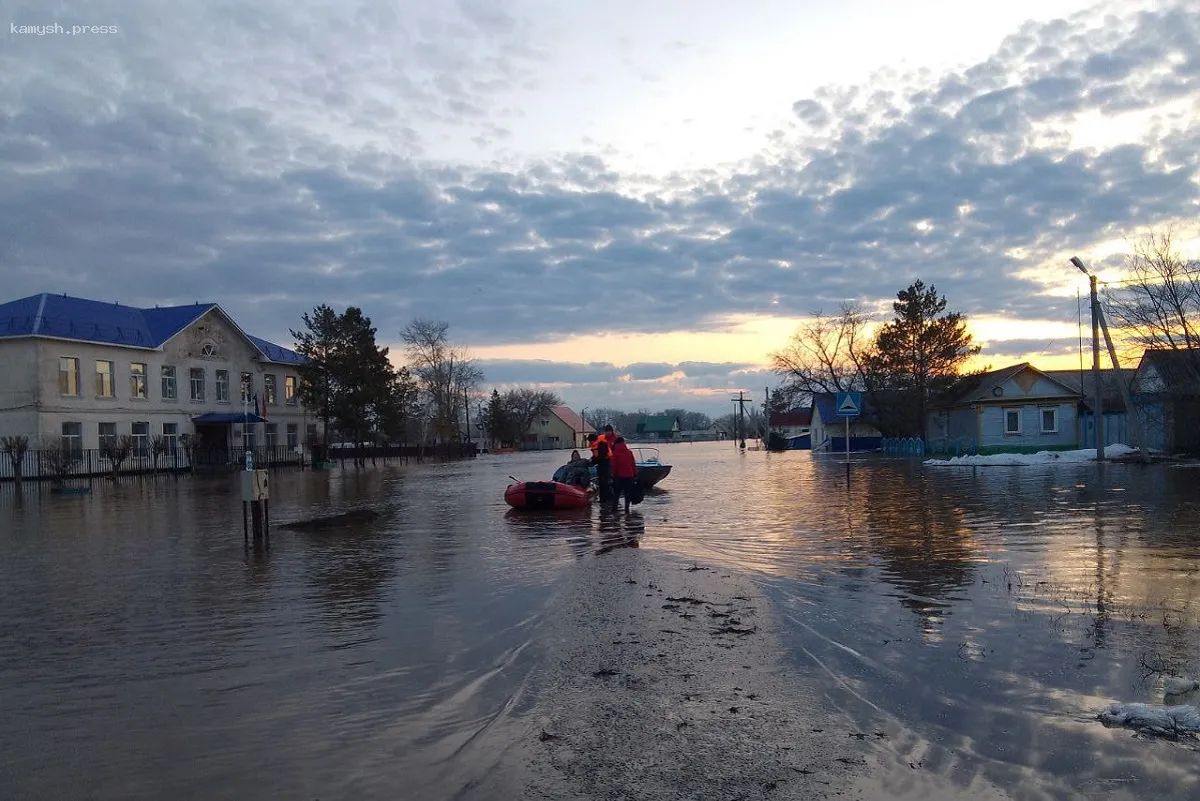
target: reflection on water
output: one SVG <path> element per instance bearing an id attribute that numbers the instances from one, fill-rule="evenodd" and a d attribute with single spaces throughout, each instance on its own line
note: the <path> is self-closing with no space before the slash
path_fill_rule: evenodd
<path id="1" fill-rule="evenodd" d="M 1198 624 L 1200 497 L 1195 470 L 1159 465 L 1048 465 L 1018 468 L 929 468 L 904 460 L 857 459 L 848 473 L 840 457 L 750 452 L 715 443 L 664 447 L 673 474 L 629 515 L 594 508 L 534 514 L 509 510 L 501 499 L 508 475 L 549 476 L 563 454 L 527 454 L 457 463 L 276 475 L 272 488 L 272 523 L 370 506 L 383 514 L 371 523 L 335 532 L 274 531 L 267 555 L 243 551 L 239 489 L 232 479 L 161 478 L 97 483 L 91 496 L 55 497 L 34 486 L 0 485 L 0 710 L 0 771 L 15 797 L 70 797 L 86 785 L 94 798 L 297 797 L 450 797 L 472 782 L 485 783 L 529 707 L 550 596 L 579 563 L 625 548 L 750 571 L 777 605 L 788 653 L 847 715 L 849 731 L 878 731 L 876 767 L 858 789 L 882 797 L 984 797 L 997 788 L 1029 797 L 1190 797 L 1198 791 L 1190 756 L 1179 745 L 1144 741 L 1101 727 L 1089 717 L 1110 700 L 1161 702 L 1152 667 L 1200 674 Z"/>

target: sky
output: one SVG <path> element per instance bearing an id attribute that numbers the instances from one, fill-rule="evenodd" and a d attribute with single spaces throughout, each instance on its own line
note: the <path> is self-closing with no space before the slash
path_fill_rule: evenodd
<path id="1" fill-rule="evenodd" d="M 452 338 L 479 359 L 487 387 L 535 386 L 557 391 L 572 407 L 689 408 L 717 415 L 732 411 L 731 395 L 778 384 L 768 362 L 807 315 L 854 300 L 888 317 L 895 293 L 920 277 L 968 317 L 984 363 L 995 368 L 1026 360 L 1051 369 L 1078 365 L 1078 293 L 1088 285 L 1066 259 L 1077 254 L 1105 279 L 1116 279 L 1130 242 L 1147 229 L 1193 225 L 1200 200 L 1200 19 L 1185 2 L 953 1 L 662 0 L 658 2 L 293 0 L 151 2 L 147 0 L 0 1 L 0 301 L 45 291 L 137 305 L 217 301 L 247 330 L 287 346 L 302 314 L 320 303 L 361 307 L 399 357 L 399 333 L 415 316 L 447 321 Z"/>

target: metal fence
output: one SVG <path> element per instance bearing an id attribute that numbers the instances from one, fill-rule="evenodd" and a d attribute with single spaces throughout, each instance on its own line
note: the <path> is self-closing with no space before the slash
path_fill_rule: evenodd
<path id="1" fill-rule="evenodd" d="M 881 442 L 881 452 L 886 455 L 895 456 L 924 456 L 926 451 L 924 441 L 917 437 L 903 437 L 899 438 L 883 438 Z"/>

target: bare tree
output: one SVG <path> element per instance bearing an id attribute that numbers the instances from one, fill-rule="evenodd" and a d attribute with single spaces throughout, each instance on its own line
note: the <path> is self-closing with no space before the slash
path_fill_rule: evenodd
<path id="1" fill-rule="evenodd" d="M 134 453 L 134 444 L 131 436 L 124 435 L 105 443 L 101 449 L 101 455 L 109 460 L 111 475 L 114 481 L 117 479 L 121 466 Z M 155 440 L 162 439 L 156 435 Z"/>
<path id="2" fill-rule="evenodd" d="M 427 401 L 433 433 L 441 443 L 457 442 L 460 432 L 459 414 L 463 411 L 463 398 L 469 396 L 478 386 L 483 378 L 482 372 L 464 349 L 450 343 L 448 336 L 449 323 L 416 318 L 401 333 L 411 371 Z"/>
<path id="3" fill-rule="evenodd" d="M 22 480 L 24 459 L 29 447 L 29 439 L 26 435 L 0 437 L 0 452 L 8 455 L 13 468 L 14 480 L 19 484 Z"/>
<path id="4" fill-rule="evenodd" d="M 39 452 L 39 456 L 42 466 L 49 470 L 54 485 L 61 487 L 70 476 L 76 466 L 81 460 L 81 452 L 64 445 L 62 438 L 56 435 L 51 434 L 43 436 Z"/>
<path id="5" fill-rule="evenodd" d="M 814 313 L 811 320 L 800 327 L 784 349 L 771 355 L 773 369 L 783 380 L 785 392 L 795 398 L 817 394 L 864 389 L 864 361 L 870 350 L 871 342 L 866 330 L 871 320 L 858 304 L 846 303 L 841 306 L 838 315 L 826 315 L 820 311 Z"/>
<path id="6" fill-rule="evenodd" d="M 1126 260 L 1127 281 L 1106 291 L 1109 314 L 1126 339 L 1137 351 L 1135 358 L 1143 349 L 1164 349 L 1190 352 L 1187 361 L 1194 376 L 1200 377 L 1200 261 L 1184 258 L 1174 248 L 1172 231 L 1163 232 L 1151 232 L 1136 242 Z"/>

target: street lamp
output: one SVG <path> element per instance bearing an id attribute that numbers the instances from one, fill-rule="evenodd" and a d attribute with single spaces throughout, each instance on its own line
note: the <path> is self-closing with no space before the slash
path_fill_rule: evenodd
<path id="1" fill-rule="evenodd" d="M 1089 278 L 1090 292 L 1093 360 L 1092 370 L 1095 396 L 1094 403 L 1097 461 L 1101 462 L 1104 458 L 1104 429 L 1103 406 L 1101 390 L 1099 338 L 1099 306 L 1097 284 L 1097 277 L 1089 272 L 1080 258 L 1074 255 L 1069 261 Z"/>

